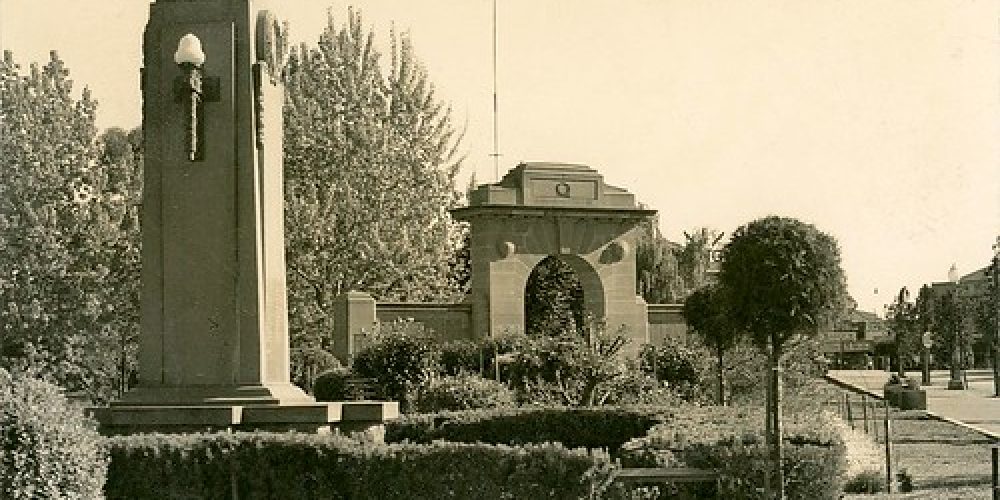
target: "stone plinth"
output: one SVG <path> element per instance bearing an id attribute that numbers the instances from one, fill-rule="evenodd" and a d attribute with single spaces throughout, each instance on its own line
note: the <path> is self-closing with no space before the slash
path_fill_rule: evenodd
<path id="1" fill-rule="evenodd" d="M 377 437 L 384 434 L 384 423 L 399 416 L 398 402 L 363 401 L 355 402 L 315 402 L 279 405 L 182 405 L 116 406 L 94 410 L 94 415 L 101 423 L 101 431 L 106 434 L 122 434 L 140 432 L 176 433 L 221 430 L 235 430 L 246 431 L 259 430 L 321 432 L 338 431 L 349 434 L 366 433 Z"/>

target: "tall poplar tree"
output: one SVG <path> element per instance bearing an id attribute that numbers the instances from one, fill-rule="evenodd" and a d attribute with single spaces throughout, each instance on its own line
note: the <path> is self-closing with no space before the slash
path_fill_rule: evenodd
<path id="1" fill-rule="evenodd" d="M 109 349 L 125 328 L 134 327 L 134 313 L 119 295 L 131 293 L 121 285 L 129 283 L 128 269 L 138 269 L 134 235 L 138 208 L 136 191 L 122 165 L 107 164 L 96 143 L 95 113 L 97 104 L 86 89 L 76 99 L 68 70 L 54 52 L 46 66 L 32 65 L 25 75 L 9 51 L 5 53 L 0 71 L 0 305 L 0 367 L 30 369 L 72 391 L 82 390 L 98 400 L 112 396 L 110 385 L 118 366 L 115 350 Z"/>
<path id="2" fill-rule="evenodd" d="M 303 45 L 292 51 L 286 73 L 285 139 L 286 213 L 286 247 L 289 283 L 290 324 L 293 348 L 323 348 L 332 325 L 332 299 L 349 290 L 367 291 L 380 300 L 433 301 L 453 299 L 459 286 L 448 275 L 463 237 L 447 211 L 461 199 L 453 183 L 462 159 L 455 152 L 462 136 L 452 123 L 450 108 L 438 97 L 425 67 L 417 59 L 409 35 L 390 31 L 387 62 L 377 45 L 374 31 L 364 26 L 360 13 L 350 10 L 346 24 L 335 23 L 331 15 L 316 47 Z"/>

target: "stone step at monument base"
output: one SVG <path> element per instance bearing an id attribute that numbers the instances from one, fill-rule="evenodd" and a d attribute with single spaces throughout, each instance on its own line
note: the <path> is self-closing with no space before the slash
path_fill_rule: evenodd
<path id="1" fill-rule="evenodd" d="M 380 442 L 384 440 L 385 422 L 399 417 L 398 402 L 377 401 L 322 402 L 313 401 L 295 404 L 247 405 L 221 404 L 169 404 L 155 405 L 113 404 L 109 407 L 92 409 L 91 414 L 99 422 L 101 434 L 114 435 L 141 433 L 179 433 L 225 431 L 291 431 L 327 433 L 336 432 L 353 435 L 362 434 L 368 439 Z"/>
<path id="2" fill-rule="evenodd" d="M 188 385 L 172 387 L 157 386 L 151 387 L 136 387 L 123 394 L 121 398 L 111 403 L 111 407 L 126 406 L 196 405 L 276 405 L 314 403 L 315 399 L 298 387 L 290 383 L 280 383 L 276 384 L 228 385 Z"/>

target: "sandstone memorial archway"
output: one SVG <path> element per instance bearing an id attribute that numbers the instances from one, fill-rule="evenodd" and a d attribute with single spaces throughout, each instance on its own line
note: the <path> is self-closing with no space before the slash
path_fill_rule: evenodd
<path id="1" fill-rule="evenodd" d="M 470 194 L 469 206 L 452 210 L 453 217 L 470 223 L 471 247 L 472 328 L 476 336 L 495 335 L 508 331 L 524 331 L 524 291 L 528 277 L 537 264 L 548 256 L 558 256 L 575 271 L 583 286 L 586 310 L 596 318 L 604 318 L 611 332 L 625 326 L 632 350 L 649 341 L 647 304 L 636 292 L 636 269 L 635 248 L 640 224 L 655 215 L 656 211 L 640 208 L 632 194 L 621 188 L 606 184 L 601 174 L 589 166 L 557 163 L 522 163 L 510 171 L 497 183 L 481 185 Z"/>

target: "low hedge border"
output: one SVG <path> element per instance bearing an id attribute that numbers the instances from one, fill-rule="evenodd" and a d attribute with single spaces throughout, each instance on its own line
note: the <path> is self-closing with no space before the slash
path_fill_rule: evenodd
<path id="1" fill-rule="evenodd" d="M 111 461 L 105 491 L 107 499 L 219 498 L 251 498 L 348 499 L 477 498 L 546 498 L 569 499 L 602 497 L 610 489 L 615 468 L 606 452 L 568 449 L 555 443 L 514 446 L 437 442 L 427 445 L 406 443 L 385 445 L 365 444 L 342 436 L 287 433 L 221 433 L 211 434 L 116 436 L 108 440 Z"/>
<path id="2" fill-rule="evenodd" d="M 718 470 L 720 474 L 719 491 L 698 485 L 682 487 L 685 495 L 695 498 L 764 499 L 763 485 L 767 473 L 769 452 L 763 432 L 764 415 L 761 409 L 741 407 L 704 407 L 677 412 L 673 418 L 652 428 L 646 436 L 634 439 L 625 444 L 620 455 L 623 465 L 629 467 L 689 467 Z M 783 435 L 785 483 L 787 498 L 838 499 L 842 495 L 847 462 L 845 441 L 831 420 L 836 418 L 821 412 L 807 415 L 786 415 Z"/>
<path id="3" fill-rule="evenodd" d="M 386 423 L 386 441 L 424 443 L 440 440 L 456 442 L 519 445 L 530 443 L 557 442 L 568 448 L 606 449 L 614 455 L 627 441 L 646 435 L 651 428 L 672 418 L 669 411 L 654 407 L 593 407 L 589 408 L 559 407 L 538 408 L 522 407 L 404 415 L 400 419 Z"/>

